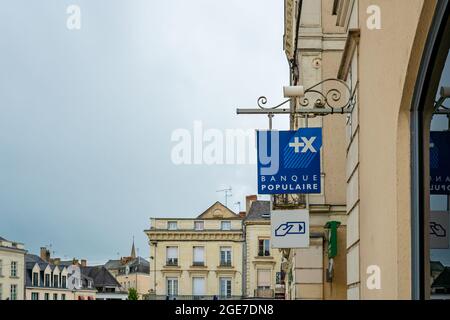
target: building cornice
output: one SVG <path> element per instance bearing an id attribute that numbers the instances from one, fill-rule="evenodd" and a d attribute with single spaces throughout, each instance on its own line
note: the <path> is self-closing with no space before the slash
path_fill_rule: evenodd
<path id="1" fill-rule="evenodd" d="M 346 81 L 347 79 L 354 53 L 359 43 L 360 35 L 360 29 L 350 29 L 348 35 L 341 61 L 338 73 L 338 79 Z"/>
<path id="2" fill-rule="evenodd" d="M 224 232 L 218 231 L 211 232 L 207 231 L 168 232 L 167 230 L 163 231 L 154 230 L 146 231 L 146 232 L 150 242 L 155 241 L 226 241 L 241 242 L 244 240 L 242 231 L 228 231 Z"/>

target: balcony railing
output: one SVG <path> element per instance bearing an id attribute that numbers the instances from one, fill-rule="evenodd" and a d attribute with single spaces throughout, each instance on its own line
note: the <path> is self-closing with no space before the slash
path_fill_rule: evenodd
<path id="1" fill-rule="evenodd" d="M 166 265 L 169 266 L 178 266 L 178 259 L 176 258 L 169 258 L 168 260 L 167 258 Z"/>
<path id="2" fill-rule="evenodd" d="M 223 267 L 232 267 L 232 265 L 231 261 L 220 261 L 220 266 Z"/>
<path id="3" fill-rule="evenodd" d="M 204 261 L 194 261 L 193 264 L 193 266 L 201 266 L 201 267 L 205 266 L 205 265 Z"/>
<path id="4" fill-rule="evenodd" d="M 265 298 L 270 299 L 274 298 L 275 294 L 273 289 L 267 289 L 257 288 L 259 289 L 255 289 L 255 297 L 258 298 Z"/>

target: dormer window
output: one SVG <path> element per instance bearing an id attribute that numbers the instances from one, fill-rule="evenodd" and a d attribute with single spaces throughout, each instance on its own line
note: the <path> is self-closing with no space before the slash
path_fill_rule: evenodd
<path id="1" fill-rule="evenodd" d="M 33 272 L 32 282 L 34 287 L 40 286 L 39 285 L 39 273 L 37 272 Z"/>
<path id="2" fill-rule="evenodd" d="M 50 287 L 50 274 L 45 274 L 45 282 L 44 280 L 45 287 Z"/>
<path id="3" fill-rule="evenodd" d="M 67 287 L 66 282 L 66 276 L 62 276 L 61 279 L 61 286 L 62 288 L 66 288 Z"/>
<path id="4" fill-rule="evenodd" d="M 54 275 L 53 278 L 53 287 L 58 288 L 59 284 L 58 281 L 59 283 L 59 277 L 58 275 Z"/>

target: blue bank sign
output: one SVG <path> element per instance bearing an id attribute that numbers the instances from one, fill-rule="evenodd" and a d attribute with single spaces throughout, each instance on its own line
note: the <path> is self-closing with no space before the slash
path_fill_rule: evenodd
<path id="1" fill-rule="evenodd" d="M 437 195 L 441 194 L 442 195 L 450 194 L 450 132 L 446 131 L 440 132 L 430 132 L 430 178 L 431 183 L 430 188 L 430 193 Z"/>
<path id="2" fill-rule="evenodd" d="M 321 128 L 303 128 L 296 131 L 257 131 L 257 137 L 258 159 L 258 194 L 317 194 L 321 193 L 320 150 L 322 146 L 322 132 Z"/>

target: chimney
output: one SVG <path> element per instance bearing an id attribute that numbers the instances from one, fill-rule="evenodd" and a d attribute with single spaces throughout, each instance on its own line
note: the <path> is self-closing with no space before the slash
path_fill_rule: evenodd
<path id="1" fill-rule="evenodd" d="M 245 209 L 248 215 L 248 213 L 249 212 L 252 202 L 257 201 L 257 195 L 251 195 L 246 197 L 246 207 Z"/>
<path id="2" fill-rule="evenodd" d="M 85 259 L 81 259 L 81 267 L 86 267 L 87 265 L 87 261 Z"/>
<path id="3" fill-rule="evenodd" d="M 50 261 L 50 251 L 45 247 L 41 247 L 40 250 L 40 258 L 45 261 L 48 262 Z"/>
<path id="4" fill-rule="evenodd" d="M 60 258 L 56 258 L 54 259 L 53 260 L 53 264 L 58 265 L 60 264 L 61 259 Z"/>
<path id="5" fill-rule="evenodd" d="M 246 212 L 245 211 L 241 211 L 240 213 L 239 211 L 239 217 L 243 219 L 245 218 L 246 214 Z"/>
<path id="6" fill-rule="evenodd" d="M 74 265 L 78 265 L 79 263 L 78 264 L 78 259 L 74 258 L 73 257 L 72 264 Z"/>

